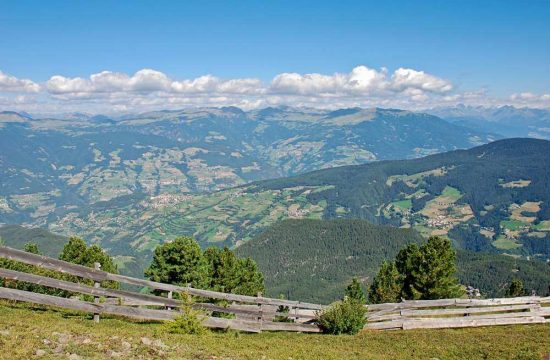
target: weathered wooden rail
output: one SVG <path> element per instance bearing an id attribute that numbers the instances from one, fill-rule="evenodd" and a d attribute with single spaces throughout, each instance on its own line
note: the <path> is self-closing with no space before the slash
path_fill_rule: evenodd
<path id="1" fill-rule="evenodd" d="M 104 281 L 112 281 L 174 293 L 185 293 L 203 299 L 225 300 L 226 305 L 204 302 L 196 303 L 192 306 L 203 310 L 208 314 L 216 312 L 236 315 L 233 320 L 205 315 L 203 321 L 204 326 L 214 328 L 228 328 L 251 332 L 259 332 L 263 330 L 278 331 L 319 332 L 318 326 L 311 323 L 315 316 L 315 312 L 323 308 L 322 305 L 296 301 L 231 294 L 161 283 L 110 273 L 6 247 L 0 247 L 0 257 L 94 281 L 96 286 L 90 286 L 80 283 L 71 282 L 38 275 L 0 268 L 0 278 L 31 283 L 74 293 L 94 296 L 97 300 L 101 297 L 103 301 L 90 302 L 72 298 L 66 298 L 1 287 L 0 288 L 0 298 L 11 300 L 29 302 L 37 304 L 54 306 L 96 314 L 110 314 L 148 320 L 170 320 L 178 316 L 182 304 L 180 300 L 125 290 L 103 288 L 98 285 Z M 287 317 L 294 322 L 281 322 L 273 321 L 278 317 Z M 279 307 L 287 307 L 289 312 L 279 311 Z"/>
<path id="2" fill-rule="evenodd" d="M 112 281 L 164 291 L 169 294 L 184 293 L 203 299 L 224 300 L 225 305 L 200 301 L 192 306 L 205 312 L 203 323 L 207 327 L 224 329 L 229 328 L 248 332 L 277 331 L 321 332 L 315 321 L 316 313 L 326 306 L 304 302 L 224 293 L 155 282 L 106 272 L 22 251 L 0 246 L 0 257 L 94 281 L 94 286 L 6 269 L 0 268 L 0 278 L 30 283 L 95 297 L 93 302 L 36 293 L 9 288 L 0 287 L 0 298 L 51 306 L 92 313 L 98 318 L 101 313 L 148 320 L 172 320 L 181 313 L 181 300 L 126 290 L 103 288 L 99 284 L 104 281 Z M 367 322 L 365 329 L 382 330 L 428 328 L 449 328 L 517 324 L 550 323 L 550 297 L 531 297 L 492 299 L 452 299 L 405 301 L 400 303 L 392 303 L 368 305 Z M 215 312 L 233 314 L 236 318 L 230 319 L 210 316 Z M 285 316 L 293 322 L 279 322 L 274 320 Z M 288 312 L 280 311 L 280 307 L 286 307 Z"/>
<path id="3" fill-rule="evenodd" d="M 550 305 L 550 297 L 543 297 L 531 296 L 527 297 L 487 299 L 451 299 L 408 301 L 397 303 L 392 303 L 369 305 L 368 310 L 366 329 L 405 329 L 475 327 L 480 326 L 543 323 L 550 323 L 550 307 L 545 305 Z"/>

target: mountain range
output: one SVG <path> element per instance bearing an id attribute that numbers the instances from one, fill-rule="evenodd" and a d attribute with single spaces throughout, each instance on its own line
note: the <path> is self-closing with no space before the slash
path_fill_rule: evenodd
<path id="1" fill-rule="evenodd" d="M 440 117 L 454 124 L 463 126 L 483 132 L 492 132 L 497 133 L 506 137 L 532 137 L 550 140 L 550 110 L 546 109 L 518 108 L 511 106 L 490 107 L 458 105 L 454 107 L 444 107 L 426 110 L 426 112 Z"/>
<path id="2" fill-rule="evenodd" d="M 62 235 L 78 235 L 90 242 L 97 242 L 114 254 L 122 271 L 139 272 L 157 245 L 180 235 L 194 235 L 204 246 L 212 245 L 236 247 L 254 238 L 279 221 L 288 218 L 303 219 L 360 218 L 375 223 L 415 229 L 425 236 L 433 234 L 449 236 L 460 249 L 548 259 L 550 221 L 548 201 L 548 141 L 528 139 L 495 140 L 502 138 L 498 133 L 476 130 L 449 122 L 433 115 L 388 109 L 343 109 L 335 111 L 308 110 L 282 107 L 248 111 L 230 107 L 156 112 L 118 117 L 72 114 L 57 118 L 36 119 L 27 114 L 0 112 L 0 223 L 43 227 Z"/>
<path id="3" fill-rule="evenodd" d="M 151 196 L 198 193 L 242 185 L 254 181 L 294 175 L 314 170 L 344 165 L 360 164 L 377 160 L 411 158 L 485 143 L 500 137 L 448 123 L 434 116 L 398 110 L 370 109 L 344 109 L 336 111 L 301 110 L 290 108 L 269 108 L 246 112 L 236 108 L 222 108 L 155 112 L 112 119 L 101 115 L 93 116 L 78 113 L 56 118 L 33 119 L 29 115 L 12 112 L 0 112 L 0 223 L 31 223 L 44 226 L 74 209 L 135 195 Z"/>
<path id="4" fill-rule="evenodd" d="M 133 195 L 74 209 L 47 225 L 53 232 L 63 234 L 77 234 L 92 242 L 98 242 L 114 254 L 123 256 L 128 266 L 135 267 L 135 262 L 147 261 L 153 249 L 159 244 L 180 235 L 193 235 L 203 246 L 216 245 L 238 246 L 260 234 L 278 221 L 289 218 L 304 219 L 358 218 L 402 228 L 413 228 L 424 236 L 439 235 L 451 237 L 457 248 L 492 253 L 503 253 L 518 257 L 536 257 L 544 260 L 550 258 L 550 171 L 550 141 L 533 139 L 507 139 L 466 150 L 457 150 L 416 159 L 373 162 L 368 164 L 324 169 L 292 177 L 256 182 L 238 187 L 200 194 L 166 194 L 149 197 Z"/>

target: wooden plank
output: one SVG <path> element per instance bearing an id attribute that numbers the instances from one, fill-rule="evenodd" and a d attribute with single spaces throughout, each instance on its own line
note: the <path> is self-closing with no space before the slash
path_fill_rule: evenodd
<path id="1" fill-rule="evenodd" d="M 515 311 L 535 309 L 539 306 L 534 304 L 529 304 L 525 305 L 520 305 L 491 306 L 484 307 L 468 308 L 439 309 L 426 310 L 408 309 L 401 310 L 400 315 L 407 317 L 422 316 L 430 316 L 461 315 L 480 313 L 491 313 L 507 311 Z"/>
<path id="2" fill-rule="evenodd" d="M 371 322 L 384 321 L 389 321 L 394 320 L 401 319 L 405 318 L 400 314 L 388 314 L 386 315 L 373 315 L 367 316 L 367 321 Z"/>
<path id="3" fill-rule="evenodd" d="M 456 306 L 494 306 L 499 305 L 532 304 L 536 304 L 540 303 L 541 297 L 534 297 L 528 296 L 530 297 L 501 298 L 487 299 L 456 299 Z"/>
<path id="4" fill-rule="evenodd" d="M 368 322 L 364 327 L 364 329 L 369 330 L 381 330 L 398 329 L 402 329 L 404 320 L 402 319 L 397 319 L 397 320 L 381 322 Z"/>
<path id="5" fill-rule="evenodd" d="M 136 293 L 122 290 L 99 288 L 92 287 L 76 283 L 59 280 L 32 274 L 5 269 L 0 268 L 0 277 L 12 280 L 21 281 L 88 295 L 108 297 L 106 303 L 114 305 L 139 306 L 157 306 L 179 308 L 181 305 L 181 301 L 152 295 Z M 192 306 L 197 309 L 235 314 L 249 314 L 255 317 L 258 316 L 258 305 L 234 305 L 224 306 L 206 303 L 196 303 Z M 266 316 L 272 318 L 281 314 L 276 311 L 277 307 L 269 307 L 265 313 Z M 314 316 L 303 315 L 302 318 L 309 320 L 314 318 Z"/>
<path id="6" fill-rule="evenodd" d="M 535 317 L 541 317 L 542 314 L 530 312 L 513 312 L 509 313 L 491 314 L 476 315 L 456 317 L 444 317 L 436 318 L 432 317 L 424 318 L 401 318 L 405 321 L 434 321 L 451 322 L 455 320 L 461 321 L 465 319 L 467 320 L 490 319 L 516 318 Z"/>
<path id="7" fill-rule="evenodd" d="M 403 329 L 406 330 L 410 329 L 431 328 L 452 328 L 467 327 L 490 326 L 502 325 L 523 324 L 544 323 L 545 319 L 542 317 L 531 317 L 511 318 L 489 319 L 471 319 L 468 317 L 463 317 L 465 318 L 448 320 L 441 319 L 421 320 L 405 320 L 403 323 Z"/>
<path id="8" fill-rule="evenodd" d="M 80 284 L 41 276 L 28 273 L 19 272 L 0 268 L 0 277 L 6 278 L 11 280 L 22 281 L 45 286 L 88 295 L 121 298 L 123 303 L 133 301 L 146 303 L 151 305 L 180 307 L 181 302 L 177 300 L 172 300 L 158 296 L 136 293 L 122 290 L 99 288 L 95 288 Z"/>
<path id="9" fill-rule="evenodd" d="M 550 297 L 545 297 L 529 296 L 527 297 L 505 298 L 483 299 L 451 299 L 429 300 L 406 300 L 400 303 L 390 303 L 366 305 L 369 312 L 386 311 L 392 311 L 406 309 L 455 306 L 457 307 L 482 306 L 512 305 L 531 304 L 550 303 Z"/>
<path id="10" fill-rule="evenodd" d="M 80 300 L 63 298 L 47 295 L 0 287 L 0 298 L 17 301 L 28 302 L 39 304 L 92 313 L 108 314 L 117 315 L 146 320 L 172 320 L 179 313 L 175 311 L 158 310 L 103 304 L 97 304 L 85 302 Z M 202 323 L 206 327 L 223 329 L 230 328 L 243 331 L 254 332 L 260 332 L 259 325 L 257 322 L 250 322 L 232 319 L 205 317 Z"/>
<path id="11" fill-rule="evenodd" d="M 48 269 L 81 277 L 101 282 L 106 280 L 106 272 L 101 271 L 55 259 L 40 255 L 30 253 L 2 246 L 0 246 L 0 256 L 8 259 Z"/>
<path id="12" fill-rule="evenodd" d="M 184 293 L 201 297 L 231 301 L 258 304 L 295 307 L 305 309 L 320 310 L 324 308 L 323 305 L 304 302 L 267 298 L 259 298 L 251 296 L 223 293 L 212 291 L 155 282 L 143 279 L 139 279 L 117 274 L 113 274 L 70 263 L 63 261 L 2 246 L 0 246 L 0 257 L 4 257 L 8 259 L 17 261 L 85 278 L 100 282 L 108 280 L 134 285 L 148 287 L 152 289 Z"/>
<path id="13" fill-rule="evenodd" d="M 275 322 L 263 322 L 262 326 L 262 330 L 271 331 L 282 331 L 305 332 L 313 332 L 318 333 L 322 331 L 317 325 L 312 325 L 295 323 Z"/>
<path id="14" fill-rule="evenodd" d="M 95 313 L 94 316 L 94 322 L 98 323 L 100 319 L 100 317 L 99 313 Z M 95 262 L 94 265 L 94 269 L 96 270 L 100 270 L 101 266 L 102 265 L 98 262 Z M 100 283 L 96 281 L 94 283 L 94 288 L 96 289 L 100 288 Z M 100 300 L 100 298 L 96 296 L 94 299 L 94 303 L 97 304 L 99 304 Z"/>

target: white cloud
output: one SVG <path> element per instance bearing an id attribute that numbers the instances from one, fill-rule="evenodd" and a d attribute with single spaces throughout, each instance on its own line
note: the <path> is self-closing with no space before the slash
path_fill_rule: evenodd
<path id="1" fill-rule="evenodd" d="M 550 100 L 550 94 L 540 94 L 540 95 L 529 92 L 526 92 L 522 93 L 512 94 L 510 97 L 511 100 L 528 101 L 546 101 Z"/>
<path id="2" fill-rule="evenodd" d="M 176 81 L 172 82 L 171 87 L 175 92 L 182 93 L 212 93 L 216 94 L 220 93 L 239 94 L 258 94 L 263 92 L 262 84 L 260 80 L 251 78 L 224 80 L 211 75 L 206 75 L 195 79 L 190 80 Z"/>
<path id="3" fill-rule="evenodd" d="M 426 73 L 422 71 L 417 71 L 412 69 L 400 68 L 394 72 L 391 78 L 392 87 L 397 90 L 401 90 L 413 88 L 436 93 L 444 93 L 452 90 L 452 84 L 448 81 Z"/>
<path id="4" fill-rule="evenodd" d="M 284 73 L 276 76 L 271 83 L 271 89 L 275 92 L 280 93 L 305 95 L 322 94 L 335 96 L 340 95 L 384 95 L 400 93 L 414 93 L 416 97 L 420 95 L 416 90 L 437 93 L 444 93 L 452 90 L 452 84 L 448 81 L 421 71 L 403 68 L 398 69 L 388 78 L 388 72 L 385 67 L 378 70 L 369 68 L 365 66 L 357 66 L 349 74 L 337 73 L 333 75 L 324 75 L 315 73 L 302 75 L 295 73 Z"/>
<path id="5" fill-rule="evenodd" d="M 16 78 L 0 72 L 0 92 L 11 94 L 1 99 L 0 104 L 2 108 L 32 111 L 47 109 L 52 112 L 81 111 L 95 113 L 117 113 L 189 107 L 234 105 L 246 109 L 269 106 L 284 105 L 321 108 L 364 107 L 391 107 L 415 110 L 461 103 L 476 105 L 497 105 L 508 104 L 524 106 L 550 107 L 550 94 L 539 95 L 530 93 L 515 94 L 505 99 L 491 98 L 485 90 L 458 92 L 450 81 L 424 71 L 400 67 L 392 72 L 385 68 L 376 69 L 361 65 L 346 73 L 323 74 L 317 73 L 302 74 L 289 72 L 276 75 L 270 81 L 264 82 L 256 78 L 243 78 L 225 79 L 212 75 L 206 75 L 190 79 L 174 79 L 159 71 L 151 69 L 143 69 L 131 74 L 109 71 L 104 71 L 85 77 L 67 77 L 57 74 L 42 84 Z M 24 97 L 25 93 L 33 93 L 31 97 Z"/>
<path id="6" fill-rule="evenodd" d="M 11 76 L 0 71 L 0 92 L 25 92 L 34 93 L 40 91 L 40 86 L 34 82 L 30 80 L 26 79 L 19 79 L 13 76 Z"/>
<path id="7" fill-rule="evenodd" d="M 46 83 L 47 91 L 55 95 L 64 94 L 73 94 L 78 97 L 82 94 L 103 93 L 112 93 L 126 91 L 139 92 L 165 91 L 170 89 L 171 82 L 169 78 L 161 72 L 149 69 L 143 69 L 138 71 L 132 76 L 128 76 L 127 74 L 108 71 L 104 71 L 96 74 L 92 74 L 87 80 L 79 77 L 73 78 L 68 78 L 60 75 L 52 76 Z"/>

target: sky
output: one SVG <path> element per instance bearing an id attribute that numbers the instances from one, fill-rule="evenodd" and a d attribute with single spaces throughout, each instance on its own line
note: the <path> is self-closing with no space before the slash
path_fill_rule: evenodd
<path id="1" fill-rule="evenodd" d="M 111 113 L 188 107 L 233 105 L 249 108 L 277 105 L 324 107 L 374 106 L 418 109 L 462 103 L 489 106 L 506 104 L 550 108 L 550 0 L 508 1 L 411 1 L 150 1 L 0 1 L 0 110 L 23 110 L 36 113 L 60 113 L 76 111 Z"/>

